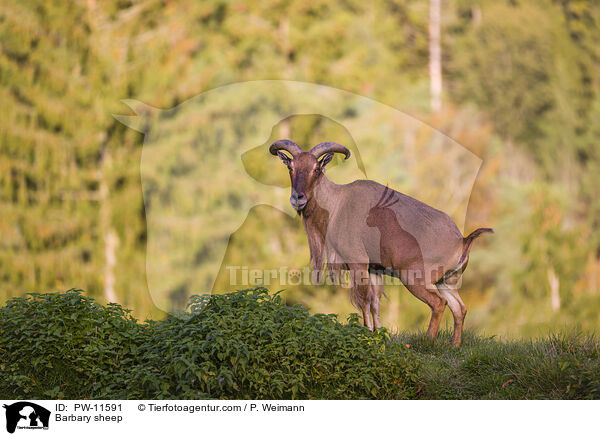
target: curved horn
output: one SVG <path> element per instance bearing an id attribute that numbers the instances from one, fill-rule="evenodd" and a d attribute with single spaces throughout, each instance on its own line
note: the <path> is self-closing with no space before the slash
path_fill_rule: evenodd
<path id="1" fill-rule="evenodd" d="M 351 154 L 349 150 L 344 146 L 338 143 L 334 142 L 324 142 L 318 144 L 311 149 L 310 153 L 318 159 L 320 157 L 324 154 L 330 152 L 334 152 L 341 153 L 345 155 L 345 159 L 349 158 Z"/>
<path id="2" fill-rule="evenodd" d="M 281 139 L 271 144 L 269 150 L 271 154 L 276 155 L 279 150 L 283 150 L 287 151 L 294 157 L 303 152 L 299 145 L 292 141 L 287 139 Z"/>

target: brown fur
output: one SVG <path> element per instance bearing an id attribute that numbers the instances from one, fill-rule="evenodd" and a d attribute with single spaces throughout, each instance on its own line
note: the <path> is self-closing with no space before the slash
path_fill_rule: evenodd
<path id="1" fill-rule="evenodd" d="M 332 142 L 319 144 L 308 152 L 304 152 L 293 141 L 281 140 L 271 144 L 270 152 L 279 156 L 289 169 L 292 186 L 290 202 L 302 217 L 308 238 L 312 264 L 316 270 L 326 269 L 332 272 L 344 269 L 350 272 L 352 301 L 362 310 L 364 325 L 371 329 L 380 327 L 379 312 L 380 298 L 383 292 L 382 274 L 398 277 L 412 294 L 427 304 L 432 312 L 427 334 L 434 338 L 437 334 L 444 309 L 448 304 L 454 319 L 453 345 L 460 345 L 466 308 L 457 291 L 459 280 L 468 262 L 468 257 L 473 240 L 485 232 L 494 232 L 488 228 L 478 229 L 465 238 L 448 215 L 413 198 L 368 180 L 359 180 L 346 185 L 338 185 L 325 178 L 324 168 L 335 152 L 344 153 L 347 159 L 351 154 L 345 147 Z M 283 154 L 280 150 L 288 151 L 293 157 Z"/>

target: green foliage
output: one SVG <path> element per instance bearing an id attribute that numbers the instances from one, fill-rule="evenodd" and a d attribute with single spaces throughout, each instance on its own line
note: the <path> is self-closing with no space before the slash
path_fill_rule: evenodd
<path id="1" fill-rule="evenodd" d="M 537 122 L 552 105 L 550 69 L 553 61 L 554 28 L 550 15 L 541 13 L 538 6 L 530 4 L 519 7 L 498 2 L 482 10 L 483 19 L 480 24 L 469 26 L 467 35 L 459 40 L 454 60 L 453 69 L 460 79 L 456 81 L 456 91 L 460 99 L 474 101 L 480 105 L 487 107 L 497 129 L 504 137 L 528 140 L 540 134 Z"/>
<path id="2" fill-rule="evenodd" d="M 136 323 L 127 310 L 116 304 L 103 306 L 73 289 L 63 294 L 54 293 L 30 294 L 26 297 L 10 299 L 0 310 L 0 353 L 3 357 L 0 367 L 4 380 L 0 392 L 2 397 L 73 398 L 109 396 L 119 388 L 119 372 L 137 363 L 140 348 L 147 340 L 147 327 Z"/>
<path id="3" fill-rule="evenodd" d="M 598 8 L 586 2 L 545 0 L 538 2 L 504 1 L 461 1 L 458 10 L 464 14 L 463 19 L 456 22 L 454 43 L 448 67 L 451 93 L 459 103 L 474 102 L 486 112 L 495 125 L 495 129 L 504 139 L 517 142 L 535 158 L 544 175 L 550 179 L 565 182 L 565 171 L 576 171 L 576 155 L 581 148 L 587 149 L 584 137 L 595 124 L 591 110 L 599 84 L 592 71 L 597 67 L 598 57 L 594 46 L 598 41 Z"/>
<path id="4" fill-rule="evenodd" d="M 1 366 L 0 396 L 7 398 L 204 398 L 326 399 L 359 398 L 400 399 L 414 397 L 418 389 L 418 369 L 411 354 L 403 345 L 390 341 L 385 329 L 373 334 L 360 325 L 355 315 L 347 324 L 340 324 L 334 315 L 310 315 L 305 308 L 284 305 L 279 295 L 270 296 L 266 289 L 258 288 L 221 295 L 193 296 L 189 312 L 157 322 L 138 323 L 119 305 L 103 307 L 77 290 L 62 294 L 31 294 L 27 297 L 11 299 L 0 311 L 0 352 L 4 357 Z"/>
<path id="5" fill-rule="evenodd" d="M 220 295 L 193 296 L 189 311 L 162 321 L 137 322 L 119 305 L 102 306 L 75 289 L 65 293 L 30 294 L 26 297 L 11 299 L 0 311 L 0 394 L 3 398 L 64 399 L 88 398 L 95 399 L 361 399 L 600 399 L 600 344 L 595 338 L 572 334 L 553 335 L 543 340 L 503 342 L 466 332 L 462 346 L 457 349 L 450 346 L 450 332 L 443 331 L 435 341 L 422 333 L 389 335 L 385 329 L 372 333 L 360 325 L 356 315 L 341 325 L 334 315 L 311 315 L 300 306 L 286 306 L 279 295 L 269 295 L 266 289 L 256 288 Z"/>
<path id="6" fill-rule="evenodd" d="M 519 239 L 522 243 L 522 256 L 524 263 L 518 267 L 514 282 L 523 289 L 525 294 L 542 298 L 550 294 L 548 279 L 548 271 L 554 271 L 561 282 L 573 283 L 577 280 L 581 266 L 585 261 L 586 250 L 580 249 L 584 242 L 582 235 L 586 228 L 565 229 L 561 205 L 561 199 L 557 192 L 549 192 L 539 188 L 530 190 L 527 196 L 532 207 L 530 218 L 519 230 Z M 572 288 L 568 287 L 562 291 L 562 296 L 568 303 L 573 297 Z"/>

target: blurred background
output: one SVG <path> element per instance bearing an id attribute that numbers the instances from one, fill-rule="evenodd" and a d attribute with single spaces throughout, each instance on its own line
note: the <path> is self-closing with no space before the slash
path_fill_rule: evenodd
<path id="1" fill-rule="evenodd" d="M 24 1 L 0 4 L 0 301 L 32 291 L 59 291 L 79 287 L 103 302 L 120 302 L 142 319 L 164 317 L 164 310 L 184 306 L 189 294 L 229 290 L 227 264 L 262 268 L 283 264 L 302 269 L 308 262 L 308 246 L 300 220 L 274 207 L 289 194 L 284 169 L 276 159 L 255 151 L 272 139 L 287 135 L 305 147 L 329 139 L 356 146 L 360 156 L 346 174 L 340 161 L 331 171 L 331 179 L 367 175 L 450 213 L 466 234 L 480 225 L 494 227 L 497 234 L 477 240 L 460 292 L 469 308 L 466 326 L 482 333 L 525 337 L 566 329 L 597 331 L 600 326 L 600 137 L 600 3 L 576 0 L 505 1 L 429 0 L 392 0 L 370 5 L 360 1 L 202 1 Z M 349 92 L 327 101 L 330 116 L 308 115 L 279 119 L 272 114 L 295 112 L 303 103 L 281 109 L 285 89 L 272 98 L 246 91 L 210 101 L 196 95 L 225 85 L 268 79 L 308 82 Z M 182 259 L 161 259 L 152 255 L 175 238 L 151 236 L 153 204 L 192 216 L 195 207 L 243 212 L 241 225 L 232 236 L 216 214 L 211 223 L 198 222 L 189 238 L 199 244 Z M 400 286 L 389 286 L 382 309 L 384 326 L 403 329 L 425 328 L 429 309 Z M 339 312 L 341 320 L 352 311 L 347 289 L 295 285 L 283 294 L 289 304 L 301 303 L 315 312 Z M 228 158 L 251 176 L 241 181 L 204 176 L 198 196 L 182 189 L 209 169 L 221 168 Z M 270 206 L 242 194 L 257 186 L 276 186 Z M 453 171 L 441 171 L 450 159 L 443 141 L 458 145 L 477 161 L 451 154 Z M 150 291 L 146 263 L 161 268 L 159 292 Z M 178 274 L 182 262 L 198 273 L 191 277 Z M 397 124 L 383 107 L 406 115 Z M 122 123 L 111 114 L 139 115 Z M 215 252 L 226 249 L 224 260 L 215 264 Z M 145 161 L 149 145 L 157 148 L 153 158 Z M 142 103 L 123 105 L 121 99 L 133 99 Z M 258 128 L 264 111 L 272 116 Z M 252 138 L 236 149 L 230 144 Z M 452 327 L 448 312 L 443 325 Z M 174 198 L 179 209 L 169 208 Z"/>

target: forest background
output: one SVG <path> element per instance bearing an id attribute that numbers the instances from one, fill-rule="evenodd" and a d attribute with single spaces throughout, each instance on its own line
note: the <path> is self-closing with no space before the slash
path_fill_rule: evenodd
<path id="1" fill-rule="evenodd" d="M 116 301 L 132 309 L 138 318 L 161 318 L 165 310 L 183 305 L 189 295 L 235 289 L 209 263 L 212 247 L 228 244 L 225 263 L 259 268 L 283 264 L 302 269 L 308 262 L 308 247 L 301 222 L 272 209 L 253 209 L 234 238 L 218 227 L 202 226 L 196 230 L 201 247 L 190 245 L 194 278 L 181 276 L 174 262 L 165 262 L 159 275 L 169 278 L 158 294 L 150 292 L 146 266 L 149 235 L 147 195 L 140 172 L 145 136 L 117 120 L 112 114 L 133 114 L 120 100 L 135 99 L 155 108 L 171 109 L 206 91 L 239 82 L 273 79 L 313 83 L 340 89 L 381 102 L 448 136 L 483 161 L 473 185 L 436 183 L 435 169 L 444 165 L 445 153 L 421 154 L 409 165 L 397 155 L 408 144 L 428 151 L 432 138 L 416 129 L 403 131 L 373 152 L 358 143 L 364 165 L 387 177 L 379 181 L 408 192 L 417 185 L 420 200 L 436 203 L 449 188 L 470 193 L 463 232 L 490 225 L 497 233 L 477 241 L 460 291 L 469 309 L 467 327 L 490 334 L 525 337 L 563 329 L 599 330 L 600 319 L 600 149 L 600 3 L 577 0 L 503 1 L 480 0 L 392 0 L 369 4 L 359 1 L 223 1 L 181 2 L 161 0 L 64 2 L 27 0 L 0 4 L 0 264 L 0 302 L 33 291 L 59 291 L 78 287 L 101 301 Z M 282 294 L 288 304 L 302 303 L 313 312 L 336 312 L 344 319 L 352 311 L 346 288 L 293 285 Z M 399 286 L 389 286 L 383 305 L 383 324 L 398 329 L 424 328 L 429 309 Z M 168 124 L 175 110 L 156 115 L 166 121 L 162 144 L 199 143 L 207 166 L 221 166 L 232 150 L 207 151 L 238 132 L 216 130 L 213 138 L 192 129 L 182 138 L 179 123 Z M 306 147 L 323 136 L 346 135 L 318 117 L 276 126 Z M 245 211 L 244 182 L 213 178 L 203 182 L 221 207 Z M 247 117 L 229 97 L 194 115 L 199 125 L 210 123 L 224 113 Z M 351 101 L 337 109 L 348 118 L 355 116 Z M 358 117 L 358 128 L 367 131 L 374 120 Z M 274 158 L 264 172 L 284 171 Z M 182 165 L 178 161 L 166 166 L 166 175 Z M 176 197 L 183 206 L 195 196 Z M 194 169 L 188 169 L 183 177 L 195 178 Z M 444 325 L 452 326 L 447 313 Z"/>

